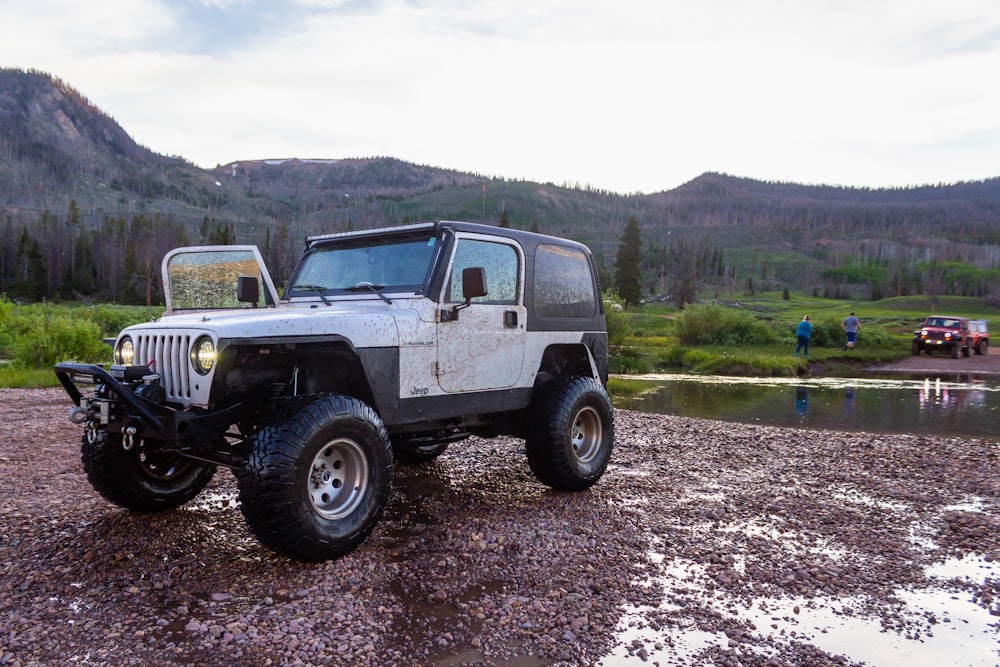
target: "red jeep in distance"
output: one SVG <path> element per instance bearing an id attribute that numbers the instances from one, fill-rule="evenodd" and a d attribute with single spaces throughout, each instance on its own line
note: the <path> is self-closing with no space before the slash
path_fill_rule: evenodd
<path id="1" fill-rule="evenodd" d="M 933 315 L 927 317 L 920 329 L 914 331 L 913 341 L 911 347 L 912 354 L 916 355 L 923 351 L 929 354 L 935 351 L 943 351 L 948 353 L 954 358 L 958 358 L 960 354 L 966 357 L 970 356 L 970 343 L 971 339 L 969 327 L 970 319 L 958 317 L 939 315 Z"/>

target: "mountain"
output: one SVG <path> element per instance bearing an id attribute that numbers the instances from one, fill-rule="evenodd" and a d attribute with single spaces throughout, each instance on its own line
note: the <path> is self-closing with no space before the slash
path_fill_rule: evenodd
<path id="1" fill-rule="evenodd" d="M 241 192 L 220 187 L 210 174 L 180 159 L 161 156 L 139 145 L 109 116 L 97 108 L 78 92 L 61 81 L 41 73 L 0 68 L 0 208 L 10 215 L 22 213 L 36 214 L 43 210 L 65 211 L 69 200 L 75 200 L 86 218 L 98 220 L 105 215 L 149 210 L 184 216 L 197 216 L 209 211 L 224 211 L 244 198 Z"/>
<path id="2" fill-rule="evenodd" d="M 0 68 L 0 292 L 18 290 L 31 281 L 42 293 L 99 293 L 102 298 L 128 299 L 143 291 L 127 282 L 151 284 L 159 279 L 149 267 L 173 244 L 234 240 L 261 245 L 279 277 L 291 267 L 304 234 L 396 224 L 424 219 L 460 219 L 497 224 L 504 213 L 513 225 L 574 238 L 591 245 L 603 267 L 611 267 L 625 222 L 635 216 L 642 229 L 647 289 L 667 293 L 681 274 L 715 292 L 760 288 L 834 291 L 845 296 L 914 290 L 949 290 L 979 294 L 1000 288 L 1000 179 L 887 190 L 775 183 L 706 172 L 674 190 L 644 195 L 628 195 L 493 177 L 408 163 L 389 157 L 318 160 L 246 160 L 204 171 L 180 158 L 159 155 L 138 144 L 108 115 L 63 81 L 41 72 Z M 958 282 L 944 267 L 956 262 L 973 269 Z M 108 292 L 104 283 L 115 280 L 114 270 L 125 274 L 118 289 Z M 37 246 L 34 281 L 28 280 L 33 244 Z M 81 268 L 97 263 L 97 269 L 81 276 Z"/>

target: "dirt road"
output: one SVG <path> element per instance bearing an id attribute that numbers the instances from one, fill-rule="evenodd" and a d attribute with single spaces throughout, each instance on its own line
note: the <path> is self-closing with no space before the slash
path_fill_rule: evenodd
<path id="1" fill-rule="evenodd" d="M 935 354 L 931 355 L 923 354 L 910 356 L 897 362 L 875 366 L 872 370 L 908 373 L 972 374 L 989 375 L 1000 375 L 1000 350 L 990 349 L 987 355 L 978 355 L 972 354 L 968 357 L 960 357 L 956 360 L 945 354 Z"/>

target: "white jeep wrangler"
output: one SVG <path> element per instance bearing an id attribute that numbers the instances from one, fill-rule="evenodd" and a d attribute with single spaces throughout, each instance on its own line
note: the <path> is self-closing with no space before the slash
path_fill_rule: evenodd
<path id="1" fill-rule="evenodd" d="M 607 394 L 607 337 L 598 281 L 590 251 L 579 243 L 526 232 L 461 222 L 437 222 L 309 237 L 282 298 L 278 294 L 255 246 L 192 247 L 170 251 L 162 268 L 167 310 L 159 320 L 126 328 L 114 342 L 114 366 L 57 363 L 56 373 L 75 404 L 69 418 L 84 425 L 82 463 L 91 484 L 109 501 L 136 512 L 177 508 L 200 493 L 220 465 L 235 470 L 244 519 L 260 541 L 275 551 L 303 560 L 329 560 L 355 549 L 373 529 L 388 500 L 394 462 L 411 463 L 433 460 L 450 444 L 470 436 L 512 435 L 525 439 L 529 466 L 540 482 L 559 490 L 583 490 L 594 484 L 606 470 L 613 443 L 613 410 Z M 86 396 L 78 385 L 94 385 Z"/>

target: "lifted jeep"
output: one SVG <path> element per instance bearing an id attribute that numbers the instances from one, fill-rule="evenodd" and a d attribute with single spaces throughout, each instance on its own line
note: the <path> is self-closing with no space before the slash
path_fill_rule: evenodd
<path id="1" fill-rule="evenodd" d="M 912 355 L 918 355 L 922 350 L 928 355 L 935 351 L 944 351 L 954 358 L 970 356 L 970 321 L 966 318 L 936 315 L 926 317 L 920 329 L 914 331 L 911 346 Z"/>
<path id="2" fill-rule="evenodd" d="M 428 462 L 465 437 L 511 435 L 525 439 L 528 464 L 538 480 L 556 490 L 582 491 L 598 481 L 608 465 L 614 439 L 613 410 L 607 394 L 607 339 L 600 290 L 591 254 L 584 245 L 553 237 L 469 223 L 437 222 L 310 237 L 281 298 L 255 246 L 190 247 L 170 251 L 163 260 L 162 271 L 167 310 L 159 320 L 126 328 L 115 339 L 112 366 L 60 362 L 54 370 L 75 404 L 69 418 L 84 425 L 80 457 L 89 481 L 106 500 L 131 510 L 145 512 L 175 508 L 199 495 L 220 465 L 235 470 L 243 514 L 250 529 L 271 550 L 302 560 L 319 561 L 339 557 L 360 545 L 377 523 L 388 500 L 394 463 Z"/>

